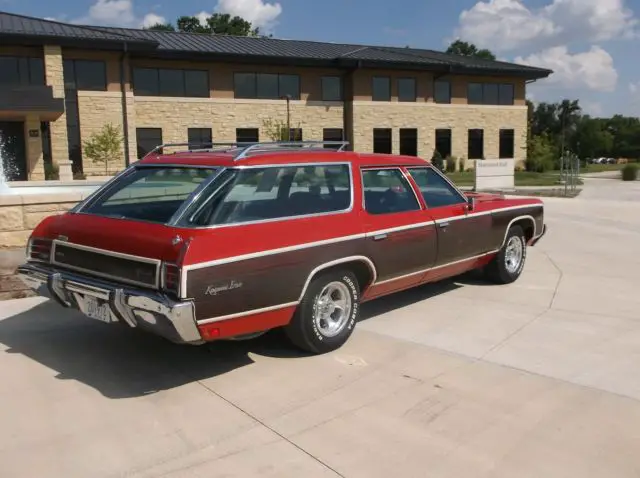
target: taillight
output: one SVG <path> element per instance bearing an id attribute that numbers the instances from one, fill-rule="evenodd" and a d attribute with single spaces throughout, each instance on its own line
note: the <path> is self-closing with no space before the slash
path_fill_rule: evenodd
<path id="1" fill-rule="evenodd" d="M 30 238 L 27 249 L 27 258 L 31 260 L 35 260 L 39 261 L 50 262 L 52 243 L 52 239 L 36 238 Z"/>
<path id="2" fill-rule="evenodd" d="M 162 287 L 164 291 L 175 293 L 178 297 L 180 294 L 180 288 L 181 276 L 180 267 L 174 264 L 163 263 L 162 276 Z"/>

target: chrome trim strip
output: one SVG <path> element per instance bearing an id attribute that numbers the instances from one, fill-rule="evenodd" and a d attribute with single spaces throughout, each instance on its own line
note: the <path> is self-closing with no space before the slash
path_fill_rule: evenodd
<path id="1" fill-rule="evenodd" d="M 459 260 L 444 264 L 424 269 L 411 273 L 403 275 L 375 283 L 372 284 L 371 287 L 382 285 L 395 281 L 399 280 L 413 276 L 426 273 L 430 271 L 437 270 L 443 268 L 470 261 L 476 260 L 489 255 L 497 253 L 499 249 L 491 251 L 479 255 L 473 256 Z"/>
<path id="2" fill-rule="evenodd" d="M 381 230 L 377 230 L 373 232 L 365 233 L 365 237 L 370 238 L 368 237 L 373 237 L 378 235 L 404 231 L 414 229 L 421 228 L 434 225 L 437 222 L 432 220 L 429 221 L 417 223 L 385 229 Z"/>
<path id="3" fill-rule="evenodd" d="M 149 258 L 121 253 L 78 244 L 61 241 L 57 240 L 53 240 L 51 258 L 51 263 L 61 267 L 113 280 L 124 283 L 141 286 L 147 288 L 152 287 L 159 288 L 160 280 L 160 269 L 161 261 L 157 259 L 153 259 Z M 90 269 L 83 268 L 56 261 L 55 258 L 55 251 L 58 244 L 76 249 L 99 253 L 107 256 L 111 256 L 124 259 L 151 264 L 155 264 L 155 284 L 153 285 L 146 283 L 107 274 Z"/>
<path id="4" fill-rule="evenodd" d="M 352 240 L 361 239 L 365 238 L 365 234 L 362 233 L 352 235 L 300 244 L 263 251 L 236 256 L 229 257 L 205 262 L 192 264 L 183 266 L 183 270 L 187 271 L 236 262 L 282 253 L 306 249 L 323 245 L 332 244 Z"/>
<path id="5" fill-rule="evenodd" d="M 226 320 L 258 314 L 277 310 L 290 307 L 296 306 L 300 303 L 297 300 L 296 302 L 292 302 L 258 309 L 254 309 L 247 311 L 206 319 L 201 320 L 197 321 L 197 325 L 201 325 L 218 322 Z"/>
<path id="6" fill-rule="evenodd" d="M 213 266 L 241 261 L 261 257 L 299 250 L 330 244 L 351 240 L 361 239 L 386 232 L 384 230 L 379 230 L 322 240 L 278 248 L 252 253 L 229 257 L 187 265 L 183 266 L 183 270 L 188 271 Z M 511 210 L 531 208 L 530 207 L 539 205 L 521 205 L 487 211 L 487 214 Z M 440 219 L 439 221 L 450 222 L 455 216 L 453 217 Z M 419 223 L 421 227 L 426 226 L 427 222 L 423 223 Z M 466 218 L 469 216 L 465 215 L 460 218 Z M 414 227 L 412 225 L 406 227 Z M 406 226 L 398 226 L 402 228 Z"/>

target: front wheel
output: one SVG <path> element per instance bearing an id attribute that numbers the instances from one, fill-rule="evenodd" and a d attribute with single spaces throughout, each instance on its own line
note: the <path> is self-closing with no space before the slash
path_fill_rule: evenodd
<path id="1" fill-rule="evenodd" d="M 354 329 L 359 311 L 359 287 L 357 279 L 350 270 L 339 270 L 320 274 L 312 280 L 291 322 L 285 329 L 286 334 L 292 343 L 303 350 L 317 354 L 325 353 L 338 349 L 348 340 Z"/>
<path id="2" fill-rule="evenodd" d="M 527 248 L 524 233 L 520 226 L 513 226 L 508 231 L 504 245 L 490 263 L 486 266 L 485 271 L 487 278 L 493 282 L 500 284 L 506 284 L 511 283 L 517 280 L 521 274 L 525 264 Z"/>

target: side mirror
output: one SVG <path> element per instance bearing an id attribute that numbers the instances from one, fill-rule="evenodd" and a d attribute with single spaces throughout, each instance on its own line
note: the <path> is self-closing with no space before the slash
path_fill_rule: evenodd
<path id="1" fill-rule="evenodd" d="M 467 200 L 467 207 L 468 211 L 474 211 L 475 209 L 476 204 L 475 203 L 475 198 L 473 197 L 468 197 Z"/>

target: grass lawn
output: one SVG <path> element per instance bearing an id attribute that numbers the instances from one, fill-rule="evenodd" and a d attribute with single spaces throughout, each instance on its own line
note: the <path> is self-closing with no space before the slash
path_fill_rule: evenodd
<path id="1" fill-rule="evenodd" d="M 611 171 L 618 171 L 622 169 L 626 164 L 589 164 L 585 167 L 581 167 L 581 173 L 591 173 Z M 640 163 L 636 162 L 635 164 L 640 168 Z"/>
<path id="2" fill-rule="evenodd" d="M 523 171 L 517 171 L 515 174 L 515 186 L 554 186 L 559 185 L 559 172 L 540 173 Z M 458 186 L 474 186 L 474 171 L 470 171 L 466 172 L 447 173 L 447 176 Z"/>

